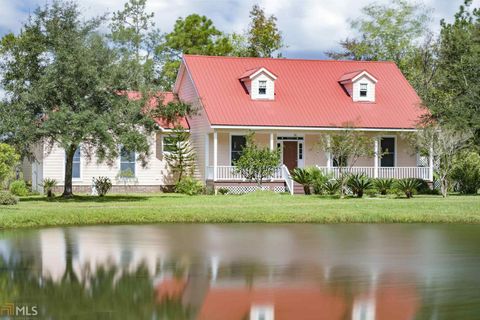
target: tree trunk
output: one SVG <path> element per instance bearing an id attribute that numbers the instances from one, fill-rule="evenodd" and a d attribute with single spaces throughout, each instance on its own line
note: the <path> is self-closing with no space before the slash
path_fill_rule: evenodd
<path id="1" fill-rule="evenodd" d="M 304 185 L 303 187 L 305 195 L 309 195 L 311 194 L 310 189 L 310 185 Z"/>
<path id="2" fill-rule="evenodd" d="M 77 148 L 75 145 L 71 145 L 67 148 L 66 153 L 65 172 L 64 191 L 62 195 L 62 197 L 69 197 L 73 196 L 72 183 L 73 160 L 74 155 Z"/>
<path id="3" fill-rule="evenodd" d="M 442 195 L 444 198 L 447 197 L 448 191 L 448 180 L 446 178 L 442 177 L 441 180 L 441 191 Z"/>

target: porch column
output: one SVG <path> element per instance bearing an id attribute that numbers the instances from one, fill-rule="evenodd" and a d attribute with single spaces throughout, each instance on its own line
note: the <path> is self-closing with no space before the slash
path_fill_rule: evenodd
<path id="1" fill-rule="evenodd" d="M 330 168 L 332 167 L 332 159 L 331 154 L 330 152 L 326 152 L 327 160 L 327 172 L 330 172 Z M 330 136 L 327 136 L 327 142 L 326 140 L 327 146 L 328 151 L 330 148 Z"/>
<path id="2" fill-rule="evenodd" d="M 206 133 L 205 136 L 205 180 L 209 179 L 208 178 L 209 170 L 208 171 L 209 165 L 209 133 Z"/>
<path id="3" fill-rule="evenodd" d="M 429 180 L 433 182 L 434 163 L 433 145 L 431 145 L 429 151 Z"/>
<path id="4" fill-rule="evenodd" d="M 272 133 L 270 133 L 270 151 L 274 151 L 274 134 Z"/>
<path id="5" fill-rule="evenodd" d="M 217 172 L 218 158 L 217 154 L 218 148 L 218 133 L 215 129 L 213 135 L 214 135 L 213 154 L 213 168 L 214 172 L 213 173 L 213 178 L 215 182 L 217 179 Z"/>
<path id="6" fill-rule="evenodd" d="M 378 174 L 379 154 L 379 144 L 378 137 L 375 137 L 374 140 L 374 178 L 378 178 Z"/>

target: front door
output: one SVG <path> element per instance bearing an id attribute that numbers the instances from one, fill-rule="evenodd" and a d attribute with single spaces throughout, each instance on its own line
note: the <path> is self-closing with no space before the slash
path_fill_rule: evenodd
<path id="1" fill-rule="evenodd" d="M 283 164 L 285 164 L 289 170 L 290 171 L 297 167 L 298 166 L 298 162 L 297 157 L 298 151 L 297 149 L 298 145 L 297 141 L 283 141 Z"/>

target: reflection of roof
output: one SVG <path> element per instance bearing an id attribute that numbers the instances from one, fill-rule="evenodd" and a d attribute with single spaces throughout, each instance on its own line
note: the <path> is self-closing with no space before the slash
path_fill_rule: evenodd
<path id="1" fill-rule="evenodd" d="M 157 285 L 155 289 L 157 300 L 160 303 L 163 299 L 170 298 L 177 298 L 181 296 L 185 288 L 187 283 L 185 279 L 169 278 L 171 279 L 164 279 Z"/>
<path id="2" fill-rule="evenodd" d="M 156 105 L 156 99 L 161 99 L 163 103 L 163 105 L 165 105 L 175 100 L 175 95 L 171 92 L 160 92 L 156 98 L 152 98 L 152 102 L 151 100 L 149 106 L 150 108 Z M 163 129 L 172 129 L 173 125 L 167 122 L 160 118 L 156 118 L 155 120 L 158 125 Z M 185 129 L 189 129 L 189 125 L 187 120 L 183 117 L 180 121 L 180 125 Z M 137 92 L 128 92 L 128 95 L 129 99 L 138 99 L 139 97 L 139 93 Z"/>

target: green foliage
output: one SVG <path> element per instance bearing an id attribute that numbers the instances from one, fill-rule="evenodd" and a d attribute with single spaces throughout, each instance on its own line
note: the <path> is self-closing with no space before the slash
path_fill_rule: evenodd
<path id="1" fill-rule="evenodd" d="M 308 167 L 307 169 L 309 170 L 312 187 L 315 194 L 322 194 L 324 190 L 324 184 L 329 180 L 329 176 L 325 175 L 321 170 L 316 167 Z"/>
<path id="2" fill-rule="evenodd" d="M 348 177 L 347 185 L 358 198 L 362 198 L 365 191 L 372 188 L 373 187 L 373 183 L 371 179 L 364 174 L 353 174 Z"/>
<path id="3" fill-rule="evenodd" d="M 14 205 L 18 203 L 19 199 L 13 194 L 9 192 L 0 190 L 0 205 Z"/>
<path id="4" fill-rule="evenodd" d="M 247 180 L 256 182 L 258 186 L 262 186 L 263 180 L 268 177 L 273 175 L 280 162 L 280 150 L 275 150 L 271 151 L 268 147 L 261 147 L 255 144 L 254 139 L 254 134 L 252 133 L 246 137 L 246 145 L 242 152 L 241 156 L 239 158 L 234 164 L 236 167 L 236 171 L 242 175 Z"/>
<path id="5" fill-rule="evenodd" d="M 24 196 L 28 195 L 29 191 L 25 182 L 26 181 L 20 180 L 16 180 L 10 184 L 10 188 L 9 189 L 12 194 L 18 196 Z"/>
<path id="6" fill-rule="evenodd" d="M 256 57 L 273 57 L 273 54 L 284 47 L 282 34 L 277 27 L 277 18 L 273 15 L 267 17 L 263 9 L 259 5 L 255 4 L 250 11 L 250 19 L 251 19 L 248 31 L 246 36 L 248 43 L 246 50 L 249 56 Z"/>
<path id="7" fill-rule="evenodd" d="M 197 114 L 197 110 L 192 104 L 181 101 L 177 95 L 174 100 L 170 101 L 167 103 L 163 103 L 162 99 L 158 99 L 158 107 L 154 109 L 151 113 L 153 117 L 161 118 L 163 120 L 168 124 L 171 124 L 175 127 L 180 127 L 180 121 L 187 116 L 193 116 Z"/>
<path id="8" fill-rule="evenodd" d="M 228 194 L 229 193 L 229 189 L 222 187 L 217 190 L 219 194 L 224 195 Z"/>
<path id="9" fill-rule="evenodd" d="M 421 185 L 421 183 L 419 179 L 413 178 L 407 178 L 403 179 L 400 179 L 396 181 L 396 187 L 405 194 L 407 198 L 412 198 L 414 194 Z"/>
<path id="10" fill-rule="evenodd" d="M 13 140 L 27 139 L 23 145 L 30 146 L 37 142 L 58 143 L 66 152 L 64 196 L 70 196 L 72 192 L 72 170 L 73 156 L 78 146 L 93 150 L 100 161 L 117 159 L 119 154 L 118 145 L 123 145 L 130 150 L 137 151 L 143 165 L 150 150 L 147 138 L 148 134 L 153 131 L 155 123 L 151 117 L 144 112 L 145 101 L 150 97 L 143 95 L 137 100 L 129 100 L 127 95 L 119 94 L 120 90 L 135 86 L 133 77 L 131 86 L 116 77 L 120 69 L 124 67 L 117 52 L 99 31 L 104 18 L 84 19 L 77 5 L 73 2 L 55 2 L 37 9 L 22 27 L 22 32 L 17 35 L 8 35 L 2 39 L 1 53 L 5 58 L 1 66 L 3 87 L 11 99 L 5 102 L 1 112 L 13 125 L 7 135 Z"/>
<path id="11" fill-rule="evenodd" d="M 192 175 L 194 170 L 196 156 L 190 141 L 190 133 L 181 127 L 174 128 L 172 133 L 168 135 L 169 142 L 170 142 L 169 150 L 167 153 L 164 149 L 164 156 L 168 164 L 172 171 L 177 177 L 177 181 L 181 181 L 185 175 Z"/>
<path id="12" fill-rule="evenodd" d="M 452 173 L 452 179 L 456 182 L 458 191 L 464 194 L 476 194 L 480 188 L 480 156 L 477 152 L 471 151 L 462 153 L 457 157 L 454 163 Z"/>
<path id="13" fill-rule="evenodd" d="M 304 192 L 307 196 L 311 194 L 311 190 L 310 190 L 312 183 L 312 178 L 308 169 L 300 168 L 294 168 L 290 174 L 292 179 L 303 186 Z"/>
<path id="14" fill-rule="evenodd" d="M 197 195 L 201 193 L 204 189 L 204 187 L 202 183 L 194 178 L 190 176 L 186 176 L 176 183 L 175 188 L 175 192 L 184 194 L 189 195 Z"/>
<path id="15" fill-rule="evenodd" d="M 107 194 L 112 187 L 112 183 L 109 177 L 99 177 L 93 179 L 93 183 L 98 195 L 98 196 L 102 197 Z"/>
<path id="16" fill-rule="evenodd" d="M 393 188 L 395 180 L 390 178 L 391 179 L 383 179 L 379 178 L 381 179 L 376 179 L 372 182 L 374 186 L 381 195 L 385 195 Z"/>
<path id="17" fill-rule="evenodd" d="M 0 184 L 6 180 L 6 179 L 11 177 L 14 173 L 14 168 L 18 165 L 20 158 L 13 147 L 9 145 L 4 143 L 0 143 Z"/>
<path id="18" fill-rule="evenodd" d="M 43 181 L 43 185 L 42 185 L 44 189 L 44 193 L 46 194 L 48 198 L 50 198 L 54 197 L 53 189 L 57 186 L 58 183 L 57 180 L 49 178 L 45 178 Z"/>
<path id="19" fill-rule="evenodd" d="M 340 192 L 342 186 L 340 182 L 339 181 L 334 179 L 331 179 L 329 180 L 323 184 L 323 189 L 330 195 L 334 195 Z"/>

